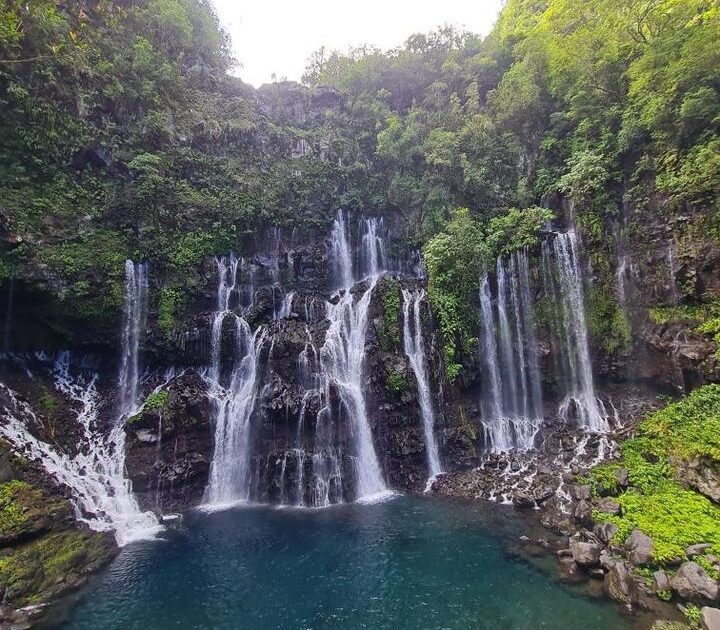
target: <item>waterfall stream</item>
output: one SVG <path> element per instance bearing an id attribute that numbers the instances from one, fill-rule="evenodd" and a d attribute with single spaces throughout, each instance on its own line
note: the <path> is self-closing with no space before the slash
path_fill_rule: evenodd
<path id="1" fill-rule="evenodd" d="M 93 529 L 100 531 L 113 531 L 120 546 L 132 541 L 152 537 L 161 528 L 152 512 L 141 512 L 129 482 L 125 477 L 125 421 L 138 407 L 139 351 L 145 316 L 147 288 L 147 271 L 145 265 L 127 261 L 122 336 L 122 351 L 119 371 L 117 412 L 108 432 L 98 419 L 100 403 L 97 388 L 98 373 L 83 368 L 71 370 L 71 355 L 67 352 L 60 353 L 54 362 L 52 372 L 55 389 L 72 402 L 80 441 L 75 455 L 68 454 L 59 447 L 37 438 L 28 429 L 43 426 L 32 409 L 5 385 L 0 386 L 7 401 L 0 412 L 5 422 L 0 425 L 0 434 L 29 459 L 39 461 L 53 478 L 70 489 L 76 516 Z"/>
<path id="2" fill-rule="evenodd" d="M 404 350 L 412 368 L 416 379 L 419 403 L 423 425 L 428 467 L 428 487 L 442 470 L 438 445 L 434 434 L 435 416 L 432 399 L 425 346 L 422 334 L 420 311 L 421 304 L 425 298 L 425 292 L 421 290 L 412 292 L 403 288 L 403 328 Z"/>
<path id="3" fill-rule="evenodd" d="M 343 214 L 339 213 L 333 225 L 330 254 L 334 277 L 344 279 L 344 290 L 335 302 L 329 301 L 326 306 L 326 317 L 330 323 L 324 343 L 320 350 L 320 363 L 324 380 L 324 394 L 325 404 L 319 415 L 316 442 L 321 448 L 313 462 L 316 491 L 316 504 L 323 505 L 331 501 L 329 491 L 334 487 L 335 500 L 341 500 L 342 471 L 340 457 L 335 441 L 335 428 L 332 405 L 332 390 L 338 394 L 340 409 L 349 425 L 353 451 L 352 455 L 355 471 L 355 499 L 368 501 L 389 494 L 375 449 L 363 389 L 363 373 L 367 325 L 372 294 L 385 261 L 384 244 L 378 234 L 378 222 L 374 219 L 364 219 L 364 231 L 361 239 L 362 249 L 361 259 L 368 274 L 368 286 L 357 301 L 350 290 L 354 282 L 350 249 Z"/>
<path id="4" fill-rule="evenodd" d="M 213 320 L 211 346 L 211 364 L 208 374 L 209 394 L 214 406 L 215 446 L 205 498 L 206 503 L 215 506 L 250 500 L 250 459 L 251 455 L 250 422 L 257 395 L 258 383 L 258 356 L 266 337 L 266 328 L 260 327 L 253 333 L 245 319 L 231 310 L 231 299 L 236 292 L 242 300 L 237 284 L 238 259 L 233 255 L 216 260 L 218 272 L 217 310 Z M 222 367 L 222 342 L 223 324 L 227 318 L 233 318 L 235 325 L 234 363 L 229 376 L 225 377 Z M 253 293 L 250 289 L 250 307 Z"/>
<path id="5" fill-rule="evenodd" d="M 483 425 L 487 445 L 492 452 L 524 451 L 532 449 L 543 418 L 541 388 L 536 340 L 530 294 L 528 262 L 526 253 L 519 250 L 504 260 L 500 257 L 496 262 L 497 293 L 495 310 L 487 272 L 481 279 L 480 294 L 481 320 L 481 351 L 484 373 L 482 403 Z"/>
<path id="6" fill-rule="evenodd" d="M 608 417 L 603 404 L 596 395 L 594 385 L 585 314 L 583 279 L 580 263 L 578 236 L 571 230 L 555 237 L 551 245 L 543 242 L 543 266 L 546 292 L 558 307 L 560 315 L 556 320 L 556 325 L 559 330 L 562 349 L 565 377 L 566 395 L 560 406 L 560 415 L 567 422 L 573 421 L 580 429 L 590 432 L 604 433 L 610 430 Z"/>

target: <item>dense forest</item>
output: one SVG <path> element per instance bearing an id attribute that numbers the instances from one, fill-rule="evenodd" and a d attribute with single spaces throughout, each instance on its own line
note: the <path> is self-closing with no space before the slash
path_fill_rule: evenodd
<path id="1" fill-rule="evenodd" d="M 94 468 L 80 457 L 96 450 L 116 467 L 111 496 L 122 496 L 147 521 L 196 506 L 217 491 L 218 452 L 235 438 L 219 431 L 232 413 L 244 417 L 245 501 L 321 508 L 365 497 L 362 486 L 494 501 L 538 509 L 543 525 L 564 537 L 555 550 L 570 577 L 601 578 L 611 599 L 661 618 L 659 601 L 680 600 L 691 628 L 699 624 L 700 605 L 717 602 L 720 570 L 720 346 L 720 0 L 507 0 L 487 37 L 447 27 L 412 36 L 396 49 L 316 50 L 300 82 L 280 81 L 254 88 L 246 83 L 210 0 L 6 0 L 0 7 L 0 313 L 4 313 L 0 393 L 0 548 L 0 581 L 13 607 L 45 600 L 84 581 L 80 566 L 96 569 L 109 560 L 114 545 L 89 530 L 120 530 L 72 497 L 73 482 Z M 61 452 L 80 473 L 49 482 L 46 474 L 6 454 L 21 450 L 13 440 Z M 700 596 L 683 582 L 686 563 L 696 565 L 712 584 Z M 370 482 L 356 469 L 367 458 Z M 69 497 L 83 526 L 70 518 Z"/>

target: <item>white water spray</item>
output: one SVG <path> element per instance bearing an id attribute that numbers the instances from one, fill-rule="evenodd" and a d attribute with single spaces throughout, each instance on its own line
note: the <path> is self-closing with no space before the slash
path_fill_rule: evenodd
<path id="1" fill-rule="evenodd" d="M 425 297 L 425 292 L 421 290 L 412 292 L 403 288 L 404 350 L 415 375 L 424 433 L 427 457 L 428 471 L 428 486 L 442 470 L 438 446 L 434 433 L 435 417 L 432 400 L 425 348 L 422 332 L 420 312 L 420 306 Z"/>

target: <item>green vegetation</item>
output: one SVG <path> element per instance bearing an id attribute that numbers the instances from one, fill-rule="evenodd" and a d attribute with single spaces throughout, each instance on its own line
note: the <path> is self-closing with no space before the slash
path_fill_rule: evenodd
<path id="1" fill-rule="evenodd" d="M 536 243 L 538 230 L 553 214 L 547 209 L 533 207 L 522 211 L 512 208 L 507 214 L 493 217 L 486 222 L 473 218 L 467 208 L 461 208 L 454 211 L 446 227 L 427 242 L 423 250 L 423 256 L 428 272 L 428 291 L 429 299 L 443 336 L 446 374 L 451 381 L 459 374 L 463 354 L 469 352 L 477 329 L 477 306 L 478 281 L 484 270 L 492 268 L 496 257 Z"/>
<path id="2" fill-rule="evenodd" d="M 11 551 L 0 558 L 0 582 L 5 586 L 7 600 L 16 606 L 21 606 L 44 601 L 57 590 L 59 584 L 80 584 L 88 564 L 97 566 L 110 556 L 111 546 L 101 533 L 78 531 L 64 531 L 43 536 Z"/>
<path id="3" fill-rule="evenodd" d="M 42 500 L 42 493 L 25 482 L 14 480 L 0 484 L 0 536 L 4 538 L 13 536 L 32 524 L 32 519 L 37 516 L 37 504 Z"/>
<path id="4" fill-rule="evenodd" d="M 699 628 L 701 613 L 701 609 L 696 605 L 691 603 L 686 605 L 682 611 L 687 620 L 693 628 Z"/>
<path id="5" fill-rule="evenodd" d="M 401 349 L 401 337 L 400 333 L 402 309 L 401 308 L 400 285 L 394 280 L 388 280 L 383 288 L 381 301 L 383 310 L 382 328 L 379 337 L 379 341 L 381 349 L 386 352 L 393 352 Z"/>
<path id="6" fill-rule="evenodd" d="M 169 334 L 175 328 L 175 320 L 177 312 L 183 305 L 185 300 L 183 294 L 176 289 L 166 286 L 161 290 L 158 307 L 158 325 L 161 331 L 165 334 Z"/>
<path id="7" fill-rule="evenodd" d="M 626 315 L 613 296 L 606 288 L 594 284 L 588 291 L 586 306 L 586 319 L 589 332 L 597 341 L 599 346 L 608 354 L 612 354 L 618 351 L 628 351 L 631 343 L 631 331 L 630 324 Z"/>
<path id="8" fill-rule="evenodd" d="M 165 390 L 159 390 L 148 395 L 144 403 L 143 408 L 145 410 L 153 410 L 162 409 L 166 405 L 168 398 L 168 392 Z"/>
<path id="9" fill-rule="evenodd" d="M 388 391 L 394 395 L 399 396 L 407 390 L 408 384 L 407 380 L 404 374 L 392 370 L 386 377 L 386 384 Z"/>
<path id="10" fill-rule="evenodd" d="M 636 436 L 622 444 L 622 461 L 601 465 L 590 471 L 589 480 L 595 494 L 619 494 L 616 498 L 622 509 L 621 517 L 598 512 L 593 515 L 596 520 L 612 522 L 618 526 L 617 539 L 622 542 L 633 528 L 638 528 L 653 538 L 655 562 L 661 564 L 682 556 L 685 547 L 700 542 L 711 543 L 714 554 L 720 552 L 720 509 L 704 496 L 684 486 L 677 470 L 679 463 L 699 457 L 710 463 L 720 462 L 720 385 L 709 385 L 696 390 L 682 400 L 652 414 L 640 424 Z M 615 474 L 620 467 L 629 471 L 629 489 L 620 493 Z"/>
<path id="11" fill-rule="evenodd" d="M 654 323 L 662 325 L 671 324 L 682 324 L 697 332 L 711 337 L 718 347 L 718 356 L 720 356 L 720 300 L 716 298 L 710 298 L 701 303 L 680 305 L 668 307 L 657 307 L 649 309 L 649 317 Z"/>

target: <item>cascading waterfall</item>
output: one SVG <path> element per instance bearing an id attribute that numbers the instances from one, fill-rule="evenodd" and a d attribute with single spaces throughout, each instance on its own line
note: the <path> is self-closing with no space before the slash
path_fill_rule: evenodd
<path id="1" fill-rule="evenodd" d="M 354 282 L 352 266 L 352 258 L 350 246 L 347 237 L 345 219 L 343 212 L 338 212 L 333 224 L 330 241 L 329 258 L 332 265 L 334 287 L 340 289 L 351 287 Z"/>
<path id="2" fill-rule="evenodd" d="M 330 388 L 334 386 L 349 422 L 355 450 L 356 482 L 356 499 L 366 499 L 385 493 L 387 489 L 374 447 L 365 401 L 362 376 L 365 353 L 365 340 L 371 296 L 377 280 L 375 276 L 357 303 L 348 289 L 336 304 L 328 303 L 327 316 L 330 323 L 324 344 L 320 351 L 321 363 L 326 379 L 326 400 L 330 401 Z"/>
<path id="3" fill-rule="evenodd" d="M 360 272 L 363 277 L 375 277 L 388 268 L 387 250 L 384 235 L 384 222 L 382 218 L 369 217 L 360 220 L 360 226 L 362 231 L 360 253 Z"/>
<path id="4" fill-rule="evenodd" d="M 284 298 L 280 309 L 275 319 L 285 319 L 291 316 L 293 302 L 295 294 L 292 290 L 286 294 Z"/>
<path id="5" fill-rule="evenodd" d="M 497 288 L 497 319 L 494 311 L 489 279 L 487 273 L 482 276 L 480 289 L 482 358 L 484 371 L 484 386 L 482 403 L 483 423 L 487 447 L 493 452 L 524 451 L 532 449 L 543 418 L 540 377 L 530 291 L 528 263 L 526 253 L 518 250 L 505 261 L 499 258 L 496 264 Z"/>
<path id="6" fill-rule="evenodd" d="M 428 487 L 442 470 L 438 446 L 434 433 L 435 417 L 430 389 L 430 385 L 425 348 L 422 332 L 420 312 L 420 306 L 425 297 L 425 292 L 421 290 L 412 292 L 403 288 L 403 319 L 404 350 L 412 368 L 416 379 L 418 394 L 418 399 L 422 418 L 427 457 L 428 471 Z"/>
<path id="7" fill-rule="evenodd" d="M 542 253 L 546 290 L 559 307 L 560 315 L 556 323 L 560 331 L 567 394 L 560 406 L 560 416 L 567 421 L 574 420 L 578 427 L 589 432 L 605 433 L 610 429 L 608 417 L 603 404 L 595 394 L 585 315 L 582 274 L 580 265 L 578 236 L 571 230 L 556 235 L 551 245 L 544 241 Z"/>
<path id="8" fill-rule="evenodd" d="M 245 319 L 235 314 L 230 308 L 233 295 L 238 292 L 237 283 L 238 259 L 232 255 L 217 259 L 218 276 L 217 311 L 213 321 L 211 347 L 211 365 L 208 373 L 209 393 L 214 405 L 215 437 L 215 447 L 205 499 L 208 505 L 221 505 L 250 500 L 250 420 L 256 401 L 259 368 L 258 357 L 266 336 L 266 328 L 260 327 L 253 333 Z M 224 321 L 228 316 L 235 320 L 235 362 L 227 383 L 223 385 L 222 362 L 222 333 Z"/>
<path id="9" fill-rule="evenodd" d="M 130 259 L 125 262 L 125 299 L 122 336 L 122 353 L 118 381 L 119 390 L 118 403 L 119 416 L 126 417 L 134 411 L 138 403 L 137 396 L 137 389 L 139 378 L 139 362 L 140 340 L 147 316 L 147 292 L 148 286 L 146 265 L 142 263 L 135 265 Z"/>
<path id="10" fill-rule="evenodd" d="M 51 476 L 70 489 L 77 517 L 93 529 L 100 531 L 114 531 L 118 544 L 122 546 L 129 542 L 154 536 L 161 528 L 152 512 L 142 512 L 124 474 L 125 448 L 124 422 L 136 410 L 139 374 L 139 349 L 145 317 L 147 289 L 147 270 L 144 264 L 135 265 L 126 261 L 125 302 L 122 335 L 122 351 L 118 381 L 119 391 L 116 417 L 109 432 L 104 431 L 98 420 L 99 399 L 96 387 L 98 375 L 81 369 L 79 376 L 71 373 L 70 356 L 67 352 L 59 354 L 53 366 L 54 387 L 76 405 L 80 442 L 76 454 L 71 456 L 55 446 L 33 436 L 27 427 L 40 426 L 40 422 L 27 404 L 19 400 L 9 388 L 0 385 L 8 403 L 3 406 L 2 414 L 5 422 L 0 425 L 0 434 L 18 450 L 31 459 L 40 461 Z"/>
<path id="11" fill-rule="evenodd" d="M 355 500 L 370 500 L 389 494 L 375 449 L 364 396 L 362 375 L 365 355 L 365 341 L 372 293 L 385 262 L 384 245 L 378 231 L 379 225 L 376 220 L 366 219 L 363 223 L 365 227 L 361 240 L 362 247 L 361 258 L 365 262 L 369 277 L 369 285 L 357 302 L 350 290 L 355 280 L 352 267 L 352 258 L 343 213 L 338 213 L 332 228 L 330 253 L 333 280 L 341 282 L 340 288 L 344 290 L 335 303 L 326 303 L 326 317 L 330 323 L 324 343 L 319 352 L 324 404 L 317 417 L 314 452 L 312 460 L 313 482 L 313 505 L 323 506 L 343 500 L 343 455 L 338 445 L 338 423 L 332 408 L 332 391 L 336 392 L 340 403 L 340 411 L 348 421 L 353 450 L 352 458 L 355 468 Z"/>

